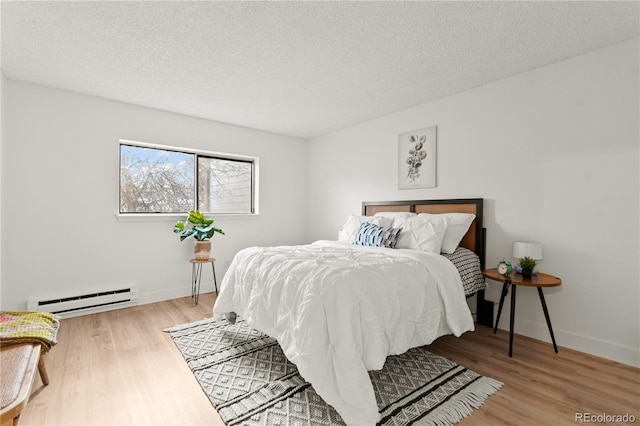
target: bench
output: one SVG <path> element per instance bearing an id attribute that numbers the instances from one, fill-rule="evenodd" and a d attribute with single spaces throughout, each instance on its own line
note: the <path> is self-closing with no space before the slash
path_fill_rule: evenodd
<path id="1" fill-rule="evenodd" d="M 38 369 L 44 385 L 48 385 L 49 379 L 44 365 L 43 352 L 41 355 L 41 345 L 36 343 L 24 343 L 0 347 L 0 363 L 1 367 L 0 382 L 0 426 L 17 426 L 21 412 L 26 406 L 31 393 L 31 389 L 35 376 L 36 369 Z"/>

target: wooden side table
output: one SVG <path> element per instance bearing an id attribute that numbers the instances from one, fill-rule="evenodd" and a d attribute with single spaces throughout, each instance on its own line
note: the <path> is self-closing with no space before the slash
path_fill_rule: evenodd
<path id="1" fill-rule="evenodd" d="M 190 259 L 190 263 L 192 264 L 192 276 L 191 280 L 192 284 L 192 297 L 195 301 L 196 306 L 197 305 L 199 296 L 201 279 L 202 269 L 202 265 L 205 264 L 210 263 L 212 267 L 213 276 L 216 294 L 218 296 L 217 282 L 215 270 L 215 258 L 211 258 L 207 259 Z"/>
<path id="2" fill-rule="evenodd" d="M 541 303 L 552 341 L 555 352 L 558 353 L 558 349 L 556 343 L 547 307 L 542 290 L 543 287 L 552 287 L 561 285 L 562 282 L 560 278 L 550 275 L 542 273 L 538 273 L 534 275 L 529 279 L 525 279 L 522 275 L 514 271 L 505 276 L 498 273 L 495 268 L 482 271 L 485 278 L 504 283 L 501 295 L 494 331 L 496 333 L 505 297 L 508 293 L 509 287 L 512 287 L 511 298 L 510 326 L 509 331 L 509 357 L 512 357 L 513 334 L 516 299 L 516 286 L 522 286 L 537 287 L 538 292 Z"/>

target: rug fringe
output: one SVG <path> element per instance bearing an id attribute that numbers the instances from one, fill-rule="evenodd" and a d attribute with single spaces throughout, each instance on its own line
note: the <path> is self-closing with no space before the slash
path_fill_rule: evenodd
<path id="1" fill-rule="evenodd" d="M 474 408 L 479 409 L 491 395 L 500 389 L 504 384 L 489 377 L 481 377 L 463 391 L 457 394 L 444 404 L 435 409 L 424 418 L 416 422 L 415 425 L 426 426 L 449 426 L 459 422 L 464 418 L 472 414 Z"/>

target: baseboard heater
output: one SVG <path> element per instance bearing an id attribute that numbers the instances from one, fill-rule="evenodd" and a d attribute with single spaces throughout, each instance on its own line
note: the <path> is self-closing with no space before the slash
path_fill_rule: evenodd
<path id="1" fill-rule="evenodd" d="M 133 287 L 124 288 L 104 290 L 82 294 L 67 295 L 63 297 L 36 299 L 30 299 L 28 302 L 28 309 L 32 311 L 41 311 L 54 313 L 63 318 L 111 310 L 126 307 L 138 305 L 137 288 Z"/>

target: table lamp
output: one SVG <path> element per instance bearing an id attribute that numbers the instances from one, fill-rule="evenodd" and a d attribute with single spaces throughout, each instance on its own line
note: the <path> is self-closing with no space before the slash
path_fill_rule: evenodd
<path id="1" fill-rule="evenodd" d="M 528 257 L 537 261 L 542 260 L 542 248 L 541 243 L 537 242 L 514 242 L 513 247 L 513 257 L 519 259 L 526 257 Z M 522 270 L 518 264 L 515 267 L 516 272 L 522 273 Z M 533 269 L 533 274 L 537 274 L 537 269 Z"/>

